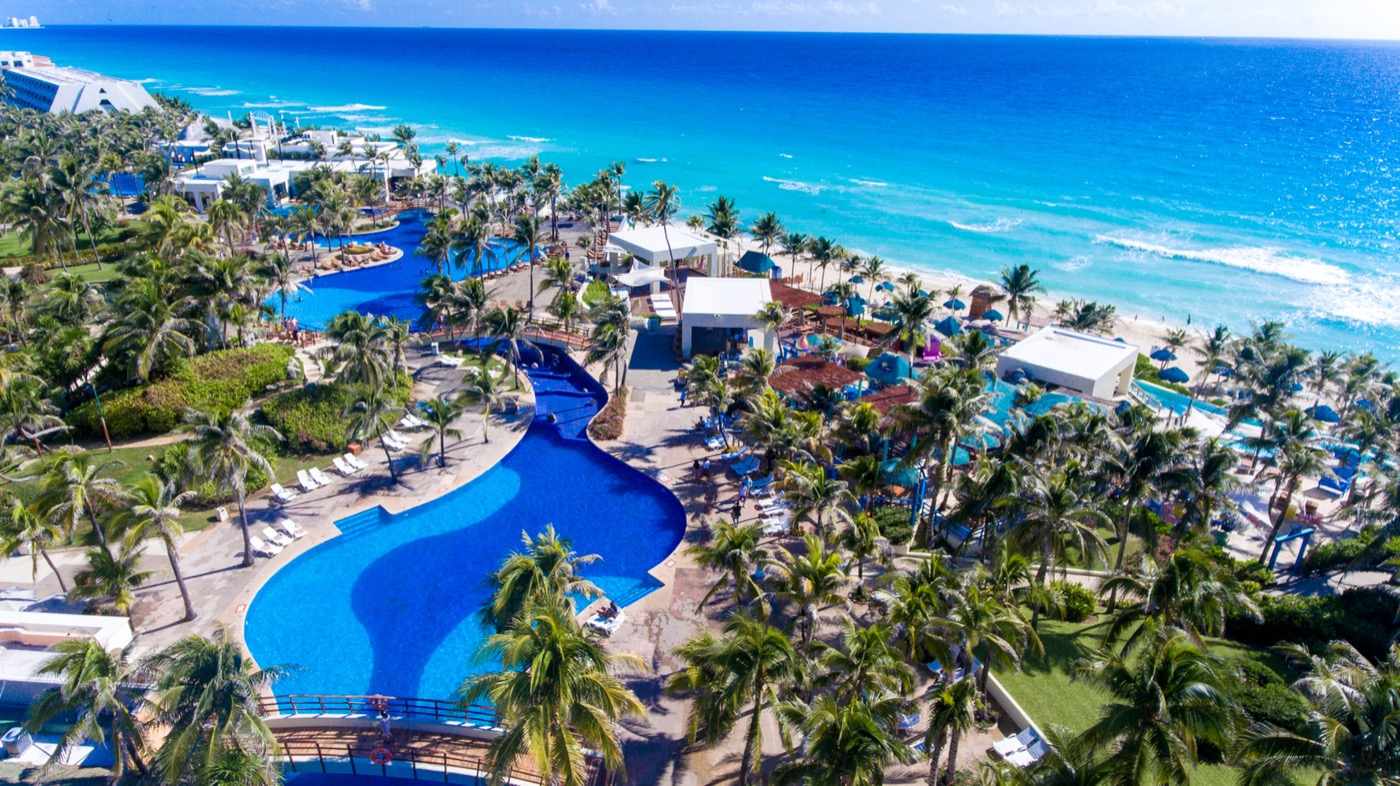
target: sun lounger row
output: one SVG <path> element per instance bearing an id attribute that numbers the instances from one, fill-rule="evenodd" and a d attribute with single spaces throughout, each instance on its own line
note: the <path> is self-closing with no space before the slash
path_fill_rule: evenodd
<path id="1" fill-rule="evenodd" d="M 993 744 L 992 749 L 1001 758 L 1014 766 L 1021 768 L 1028 767 L 1045 756 L 1048 751 L 1048 746 L 1033 729 L 1028 728 L 1015 735 L 1005 738 Z"/>
<path id="2" fill-rule="evenodd" d="M 292 542 L 305 536 L 306 532 L 301 526 L 291 519 L 287 518 L 281 518 L 273 525 L 265 525 L 262 529 L 260 535 L 250 535 L 250 543 L 255 554 L 264 557 L 272 557 L 277 555 Z"/>
<path id="3" fill-rule="evenodd" d="M 398 423 L 398 427 L 410 430 L 428 428 L 429 424 L 412 413 L 405 413 Z"/>

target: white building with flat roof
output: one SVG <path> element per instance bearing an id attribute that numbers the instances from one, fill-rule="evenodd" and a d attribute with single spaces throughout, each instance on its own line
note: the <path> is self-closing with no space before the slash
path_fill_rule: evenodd
<path id="1" fill-rule="evenodd" d="M 692 276 L 686 282 L 680 318 L 682 335 L 682 354 L 687 358 L 697 351 L 710 352 L 722 351 L 734 337 L 750 338 L 755 331 L 761 333 L 763 344 L 768 347 L 772 344 L 773 336 L 758 318 L 758 313 L 772 298 L 769 280 L 758 278 L 716 278 Z"/>
<path id="2" fill-rule="evenodd" d="M 700 262 L 711 277 L 718 274 L 717 244 L 684 228 L 674 224 L 637 227 L 613 232 L 608 239 L 609 245 L 653 265 L 667 265 L 673 257 L 679 263 L 695 264 Z"/>
<path id="3" fill-rule="evenodd" d="M 1098 336 L 1081 333 L 1054 326 L 1046 326 L 1007 349 L 998 357 L 996 370 L 998 377 L 1007 378 L 1020 371 L 1028 378 L 1039 383 L 1053 385 L 1087 396 L 1103 399 L 1116 399 L 1129 393 L 1138 352 L 1137 346 Z"/>
<path id="4" fill-rule="evenodd" d="M 0 52 L 0 73 L 9 89 L 4 100 L 13 105 L 48 113 L 103 111 L 137 111 L 158 106 L 155 101 L 141 84 L 81 69 L 57 66 L 46 58 L 25 52 Z"/>

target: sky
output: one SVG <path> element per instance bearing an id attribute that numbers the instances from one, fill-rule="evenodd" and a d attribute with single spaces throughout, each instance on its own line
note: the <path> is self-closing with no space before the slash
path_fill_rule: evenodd
<path id="1" fill-rule="evenodd" d="M 36 14 L 43 23 L 291 25 L 679 29 L 1115 35 L 1160 35 L 1400 39 L 1400 0 L 217 0 L 192 4 L 190 0 L 0 0 L 0 16 Z"/>

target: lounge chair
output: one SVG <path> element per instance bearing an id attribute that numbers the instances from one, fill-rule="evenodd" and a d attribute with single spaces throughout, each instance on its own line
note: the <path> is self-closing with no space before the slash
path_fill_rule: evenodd
<path id="1" fill-rule="evenodd" d="M 716 435 L 706 436 L 704 443 L 707 449 L 714 450 L 722 450 L 725 446 L 724 440 Z"/>
<path id="2" fill-rule="evenodd" d="M 449 355 L 443 355 L 438 358 L 438 364 L 446 367 L 457 368 L 461 366 L 463 361 L 461 357 Z"/>
<path id="3" fill-rule="evenodd" d="M 789 513 L 792 508 L 791 503 L 781 499 L 777 499 L 773 501 L 761 501 L 757 504 L 760 515 L 767 516 L 771 516 Z"/>
<path id="4" fill-rule="evenodd" d="M 275 545 L 284 548 L 292 542 L 292 538 L 276 530 L 270 525 L 265 525 L 261 531 L 262 536 L 267 542 Z"/>
<path id="5" fill-rule="evenodd" d="M 396 441 L 407 446 L 408 443 L 407 438 L 392 428 L 386 433 Z"/>
<path id="6" fill-rule="evenodd" d="M 359 469 L 350 465 L 341 457 L 337 456 L 332 459 L 334 468 L 343 476 L 348 478 L 360 472 Z"/>
<path id="7" fill-rule="evenodd" d="M 763 491 L 769 488 L 774 483 L 774 479 L 771 474 L 760 478 L 754 479 L 750 484 L 749 489 L 750 493 L 754 493 Z"/>
<path id="8" fill-rule="evenodd" d="M 283 517 L 276 522 L 276 528 L 287 535 L 294 539 L 299 539 L 306 536 L 306 531 L 296 522 L 292 518 Z"/>
<path id="9" fill-rule="evenodd" d="M 299 469 L 296 474 L 299 484 L 303 491 L 310 492 L 314 490 L 320 486 L 309 474 L 305 469 Z"/>
<path id="10" fill-rule="evenodd" d="M 1025 750 L 1014 752 L 1005 758 L 1007 762 L 1019 768 L 1029 767 L 1042 758 L 1048 751 L 1044 742 L 1038 739 Z"/>
<path id="11" fill-rule="evenodd" d="M 780 536 L 786 534 L 790 528 L 790 518 L 784 517 L 782 518 L 770 518 L 761 520 L 761 533 L 766 536 Z"/>
<path id="12" fill-rule="evenodd" d="M 384 444 L 388 446 L 391 449 L 397 451 L 402 451 L 406 449 L 406 444 L 402 441 L 389 434 L 385 434 L 381 438 Z"/>
<path id="13" fill-rule="evenodd" d="M 1003 759 L 1019 751 L 1023 751 L 1040 739 L 1033 729 L 1028 727 L 1017 734 L 1003 739 L 993 743 L 992 750 Z"/>
<path id="14" fill-rule="evenodd" d="M 343 458 L 346 464 L 359 470 L 363 470 L 368 468 L 368 463 L 358 458 L 355 454 L 347 452 L 342 458 Z"/>
<path id="15" fill-rule="evenodd" d="M 594 615 L 585 623 L 585 626 L 593 629 L 606 636 L 610 636 L 618 630 L 625 619 L 625 614 L 619 609 L 616 614 L 610 617 L 605 617 L 601 612 Z"/>
<path id="16" fill-rule="evenodd" d="M 274 497 L 278 502 L 286 503 L 296 498 L 297 494 L 276 483 L 272 483 L 270 488 Z"/>
<path id="17" fill-rule="evenodd" d="M 250 544 L 255 554 L 261 555 L 267 557 L 272 557 L 280 554 L 282 547 L 268 544 L 264 540 L 255 534 L 250 537 Z"/>
<path id="18" fill-rule="evenodd" d="M 320 468 L 314 467 L 309 469 L 309 473 L 313 480 L 322 486 L 326 486 L 332 484 L 332 478 L 326 475 Z"/>

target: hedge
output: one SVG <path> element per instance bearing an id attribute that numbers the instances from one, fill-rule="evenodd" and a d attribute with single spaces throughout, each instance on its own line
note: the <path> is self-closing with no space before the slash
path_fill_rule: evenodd
<path id="1" fill-rule="evenodd" d="M 246 404 L 254 395 L 287 378 L 287 367 L 294 353 L 293 348 L 278 344 L 260 344 L 253 347 L 216 351 L 181 362 L 170 376 L 157 382 L 102 395 L 102 408 L 111 438 L 118 439 L 169 432 L 180 424 L 187 409 L 199 410 L 221 417 Z M 69 424 L 88 436 L 100 436 L 101 430 L 97 407 L 90 400 L 68 414 Z"/>
<path id="2" fill-rule="evenodd" d="M 1258 599 L 1262 620 L 1234 617 L 1227 621 L 1226 634 L 1228 638 L 1256 647 L 1271 647 L 1288 641 L 1316 648 L 1335 640 L 1346 640 L 1370 658 L 1382 658 L 1389 648 L 1400 600 L 1383 587 L 1361 587 L 1347 590 L 1340 595 L 1325 596 L 1263 595 Z"/>
<path id="3" fill-rule="evenodd" d="M 893 545 L 903 545 L 908 544 L 913 534 L 913 528 L 910 521 L 911 513 L 908 507 L 897 505 L 885 505 L 875 509 L 872 514 L 876 521 L 881 535 Z"/>
<path id="4" fill-rule="evenodd" d="M 1057 618 L 1070 623 L 1078 623 L 1089 619 L 1097 610 L 1097 598 L 1094 592 L 1085 586 L 1067 580 L 1055 580 L 1050 583 L 1050 591 L 1055 594 Z"/>
<path id="5" fill-rule="evenodd" d="M 261 408 L 262 417 L 284 437 L 284 448 L 296 453 L 328 454 L 342 452 L 349 443 L 346 411 L 365 396 L 366 388 L 361 385 L 333 383 L 311 384 L 278 395 L 263 404 Z M 412 380 L 405 375 L 401 375 L 391 395 L 401 404 L 406 404 L 411 396 Z"/>

